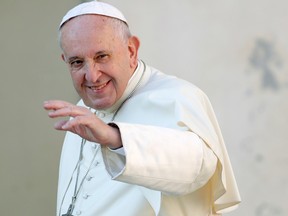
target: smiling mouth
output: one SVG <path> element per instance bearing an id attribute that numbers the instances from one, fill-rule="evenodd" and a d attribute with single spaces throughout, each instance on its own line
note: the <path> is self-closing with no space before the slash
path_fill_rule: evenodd
<path id="1" fill-rule="evenodd" d="M 88 86 L 88 88 L 94 91 L 98 91 L 102 89 L 107 86 L 110 81 L 107 82 L 101 85 L 95 86 Z"/>

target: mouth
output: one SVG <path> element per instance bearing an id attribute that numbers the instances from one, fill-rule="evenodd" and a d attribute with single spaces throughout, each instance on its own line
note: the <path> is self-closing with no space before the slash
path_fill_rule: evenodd
<path id="1" fill-rule="evenodd" d="M 109 84 L 110 80 L 109 81 L 103 84 L 99 85 L 95 86 L 97 85 L 93 86 L 86 86 L 93 91 L 99 91 L 103 89 L 104 88 Z"/>

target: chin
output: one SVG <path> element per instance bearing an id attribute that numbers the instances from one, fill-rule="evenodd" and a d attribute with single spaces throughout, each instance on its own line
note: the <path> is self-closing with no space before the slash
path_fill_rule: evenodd
<path id="1" fill-rule="evenodd" d="M 84 101 L 84 104 L 87 106 L 97 110 L 103 110 L 108 108 L 112 106 L 114 105 L 112 104 L 115 104 L 110 101 L 104 101 L 98 102 L 92 101 L 88 100 L 90 101 Z"/>

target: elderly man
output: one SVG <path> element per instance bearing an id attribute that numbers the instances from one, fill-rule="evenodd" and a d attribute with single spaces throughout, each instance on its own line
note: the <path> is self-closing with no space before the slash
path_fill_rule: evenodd
<path id="1" fill-rule="evenodd" d="M 49 111 L 50 118 L 71 117 L 55 124 L 55 129 L 67 131 L 61 156 L 57 208 L 57 215 L 112 216 L 116 215 L 127 216 L 196 216 L 219 215 L 235 207 L 241 201 L 225 146 L 212 108 L 207 97 L 200 89 L 185 81 L 162 73 L 138 59 L 139 39 L 130 33 L 126 19 L 120 11 L 109 4 L 93 1 L 81 4 L 72 9 L 64 16 L 59 29 L 60 45 L 63 51 L 62 58 L 68 65 L 74 86 L 81 99 L 77 105 L 57 100 L 44 102 L 44 108 Z"/>

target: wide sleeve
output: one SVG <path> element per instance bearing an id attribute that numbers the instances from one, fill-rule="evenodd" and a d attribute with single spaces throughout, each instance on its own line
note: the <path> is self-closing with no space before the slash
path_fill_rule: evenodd
<path id="1" fill-rule="evenodd" d="M 233 209 L 242 201 L 239 193 L 230 160 L 218 122 L 211 104 L 205 93 L 198 89 L 193 95 L 197 97 L 192 96 L 190 91 L 184 88 L 181 95 L 191 98 L 190 103 L 184 100 L 177 107 L 177 113 L 178 125 L 187 128 L 200 136 L 216 155 L 218 159 L 216 171 L 211 179 L 212 189 L 214 200 L 214 210 L 218 213 L 224 213 Z M 193 113 L 197 113 L 197 115 L 193 115 Z"/>
<path id="2" fill-rule="evenodd" d="M 114 153 L 107 149 L 102 149 L 104 161 L 106 165 L 106 169 L 113 179 L 133 184 L 139 185 L 168 194 L 184 195 L 193 192 L 206 184 L 209 180 L 215 171 L 217 162 L 217 158 L 211 150 L 195 133 L 191 132 L 153 126 L 122 123 L 116 123 L 120 131 L 126 157 L 125 165 L 122 170 L 119 160 L 124 160 L 123 156 Z"/>

